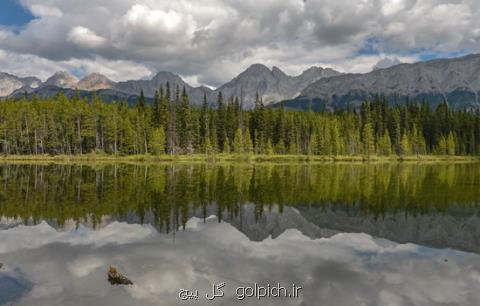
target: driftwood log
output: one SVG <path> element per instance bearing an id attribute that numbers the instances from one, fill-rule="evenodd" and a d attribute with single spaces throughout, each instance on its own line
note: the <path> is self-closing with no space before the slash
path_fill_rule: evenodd
<path id="1" fill-rule="evenodd" d="M 116 268 L 111 266 L 110 265 L 108 272 L 108 281 L 109 281 L 111 285 L 132 285 L 133 283 L 132 281 L 125 276 L 118 272 Z"/>

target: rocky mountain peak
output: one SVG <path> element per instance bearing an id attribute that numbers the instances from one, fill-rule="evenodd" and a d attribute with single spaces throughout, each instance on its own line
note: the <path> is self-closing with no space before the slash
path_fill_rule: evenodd
<path id="1" fill-rule="evenodd" d="M 76 77 L 69 73 L 65 71 L 61 71 L 57 72 L 46 81 L 43 85 L 46 86 L 55 86 L 65 88 L 75 88 L 77 83 L 78 83 L 78 79 Z"/>
<path id="2" fill-rule="evenodd" d="M 306 101 L 314 101 L 315 109 L 333 109 L 341 107 L 356 107 L 365 101 L 373 98 L 377 95 L 383 96 L 392 103 L 403 103 L 408 100 L 427 101 L 434 107 L 445 100 L 452 108 L 461 109 L 480 109 L 480 73 L 480 55 L 470 55 L 459 58 L 445 59 L 439 59 L 411 64 L 401 64 L 383 69 L 379 69 L 365 74 L 348 74 L 327 78 L 322 78 L 304 88 L 297 99 L 287 103 L 288 108 L 304 105 Z"/>
<path id="3" fill-rule="evenodd" d="M 303 89 L 312 83 L 322 78 L 341 74 L 329 68 L 328 70 L 316 67 L 308 70 L 299 76 L 289 76 L 277 67 L 273 67 L 272 70 L 262 64 L 254 64 L 235 78 L 217 89 L 216 92 L 221 91 L 226 97 L 237 96 L 243 98 L 243 105 L 247 108 L 253 107 L 256 92 L 262 97 L 265 104 L 269 104 L 274 102 L 292 98 L 297 96 Z"/>
<path id="4" fill-rule="evenodd" d="M 5 72 L 0 72 L 0 97 L 5 97 L 11 95 L 15 91 L 25 87 L 30 87 L 34 88 L 38 87 L 41 82 L 38 78 L 32 77 L 26 77 L 22 78 Z"/>
<path id="5" fill-rule="evenodd" d="M 248 68 L 241 74 L 240 75 L 259 74 L 270 74 L 271 72 L 271 70 L 266 66 L 262 64 L 257 64 L 259 63 L 251 65 L 249 68 Z"/>
<path id="6" fill-rule="evenodd" d="M 278 78 L 283 77 L 281 78 L 285 77 L 288 77 L 281 69 L 275 66 L 273 67 L 272 68 L 272 72 L 273 76 Z"/>
<path id="7" fill-rule="evenodd" d="M 85 77 L 77 83 L 77 88 L 84 90 L 95 90 L 108 89 L 112 87 L 113 83 L 112 81 L 105 76 L 99 73 L 91 73 Z"/>

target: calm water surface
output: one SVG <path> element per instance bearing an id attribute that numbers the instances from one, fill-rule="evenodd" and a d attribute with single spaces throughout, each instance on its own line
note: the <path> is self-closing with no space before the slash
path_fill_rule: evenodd
<path id="1" fill-rule="evenodd" d="M 0 305 L 293 305 L 480 305 L 480 164 L 424 164 L 228 165 L 42 165 L 0 165 L 0 270 Z M 238 287 L 278 285 L 289 288 L 294 284 L 302 287 L 298 297 L 246 298 L 240 302 Z M 112 264 L 135 283 L 131 286 L 113 286 L 108 283 L 106 272 Z M 212 285 L 223 283 L 223 296 L 208 301 L 204 294 L 212 295 Z M 198 299 L 184 301 L 178 296 L 181 289 L 198 292 Z"/>

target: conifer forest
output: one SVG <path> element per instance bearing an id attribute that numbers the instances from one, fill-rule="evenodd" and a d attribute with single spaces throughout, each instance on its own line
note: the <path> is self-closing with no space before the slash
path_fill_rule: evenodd
<path id="1" fill-rule="evenodd" d="M 67 98 L 63 93 L 48 99 L 10 99 L 0 103 L 0 153 L 8 155 L 38 154 L 63 155 L 77 155 L 95 152 L 116 155 L 149 154 L 153 155 L 174 154 L 209 154 L 222 153 L 245 154 L 277 154 L 346 155 L 376 155 L 380 156 L 399 155 L 476 155 L 480 153 L 480 112 L 451 110 L 446 102 L 432 108 L 427 101 L 410 101 L 403 105 L 390 105 L 382 96 L 363 103 L 360 107 L 332 112 L 292 111 L 281 106 L 273 108 L 264 106 L 261 97 L 257 96 L 254 109 L 244 110 L 238 97 L 224 97 L 219 93 L 216 101 L 208 101 L 206 96 L 201 106 L 191 104 L 185 89 L 171 88 L 168 83 L 157 91 L 152 103 L 147 103 L 142 91 L 136 105 L 129 105 L 125 102 L 107 103 L 96 97 L 87 100 L 78 96 Z"/>

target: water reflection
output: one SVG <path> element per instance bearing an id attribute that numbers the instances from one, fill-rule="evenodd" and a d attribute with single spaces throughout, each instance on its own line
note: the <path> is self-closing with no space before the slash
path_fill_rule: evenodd
<path id="1" fill-rule="evenodd" d="M 0 228 L 9 228 L 19 223 L 36 224 L 44 220 L 56 228 L 82 224 L 95 229 L 116 220 L 142 224 L 147 223 L 154 225 L 160 233 L 180 230 L 192 216 L 204 218 L 212 214 L 237 226 L 253 240 L 262 240 L 271 234 L 279 236 L 286 228 L 297 228 L 312 239 L 326 236 L 312 227 L 335 232 L 362 232 L 400 242 L 410 242 L 440 248 L 449 247 L 469 251 L 480 252 L 480 224 L 479 220 L 480 186 L 480 164 L 407 164 L 343 165 L 335 164 L 313 165 L 227 165 L 219 166 L 201 164 L 197 165 L 105 165 L 97 167 L 65 165 L 2 165 L 0 171 Z M 276 224 L 261 225 L 267 222 L 263 213 L 277 209 L 282 216 L 277 216 Z M 252 218 L 241 218 L 245 209 Z M 289 213 L 292 207 L 297 213 Z"/>
<path id="2" fill-rule="evenodd" d="M 6 264 L 0 271 L 0 305 L 197 305 L 179 300 L 178 293 L 181 288 L 208 292 L 214 283 L 227 282 L 226 296 L 207 305 L 480 305 L 480 243 L 480 164 L 429 164 L 327 165 L 198 165 L 102 165 L 98 166 L 48 165 L 0 165 L 0 263 Z M 279 283 L 303 286 L 300 298 L 236 300 L 235 287 Z M 133 286 L 111 286 L 106 279 L 106 271 L 112 264 L 135 282 Z"/>
<path id="3" fill-rule="evenodd" d="M 15 305 L 192 305 L 196 303 L 181 302 L 177 296 L 179 288 L 197 289 L 207 293 L 213 284 L 226 281 L 225 297 L 207 303 L 213 305 L 434 305 L 442 304 L 461 305 L 478 305 L 480 301 L 478 290 L 480 282 L 479 255 L 449 250 L 436 250 L 409 244 L 398 244 L 366 235 L 340 233 L 328 238 L 312 240 L 296 230 L 288 230 L 275 239 L 268 238 L 260 242 L 254 242 L 228 223 L 218 223 L 215 216 L 204 221 L 194 217 L 186 223 L 186 230 L 176 233 L 174 241 L 171 234 L 156 234 L 156 230 L 149 225 L 129 224 L 114 222 L 96 231 L 83 227 L 58 233 L 45 223 L 30 227 L 21 226 L 4 231 L 0 243 L 2 260 L 35 285 L 15 301 Z M 247 286 L 256 282 L 261 284 L 294 283 L 303 287 L 302 293 L 298 299 L 291 298 L 237 301 L 234 289 L 239 286 Z M 135 284 L 125 287 L 111 286 L 106 280 L 106 268 L 110 265 L 118 266 Z"/>

